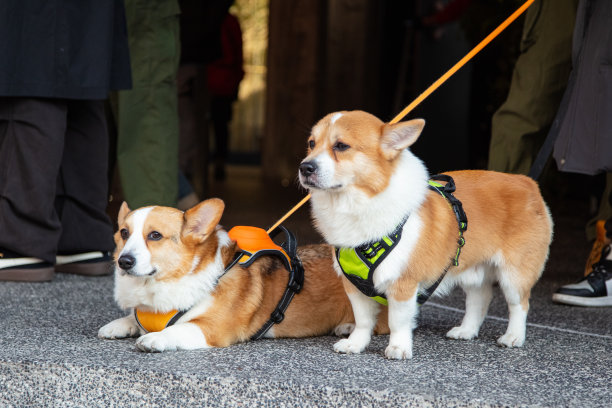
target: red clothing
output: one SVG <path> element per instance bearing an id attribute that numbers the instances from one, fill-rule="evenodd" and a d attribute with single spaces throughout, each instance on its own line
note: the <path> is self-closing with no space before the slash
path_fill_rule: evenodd
<path id="1" fill-rule="evenodd" d="M 239 84 L 244 76 L 243 64 L 242 41 L 242 34 L 239 22 L 233 15 L 227 13 L 223 21 L 221 28 L 221 39 L 222 57 L 207 65 L 207 82 L 209 90 L 213 95 L 232 96 L 237 94 Z"/>

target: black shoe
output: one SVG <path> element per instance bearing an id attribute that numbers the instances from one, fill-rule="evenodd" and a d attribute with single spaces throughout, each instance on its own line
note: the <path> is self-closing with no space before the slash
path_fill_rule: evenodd
<path id="1" fill-rule="evenodd" d="M 606 259 L 611 249 L 609 244 L 603 249 L 602 253 L 601 260 L 593 265 L 593 269 L 591 273 L 577 283 L 563 286 L 554 293 L 552 299 L 554 302 L 572 305 L 596 307 L 607 306 L 612 306 L 612 260 Z"/>
<path id="2" fill-rule="evenodd" d="M 59 273 L 65 273 L 89 276 L 102 276 L 111 274 L 112 270 L 113 258 L 109 252 L 95 251 L 93 252 L 65 255 L 58 255 L 56 258 L 56 262 L 55 271 Z"/>
<path id="3" fill-rule="evenodd" d="M 5 250 L 0 249 L 0 281 L 44 282 L 52 280 L 54 276 L 54 269 L 53 265 L 38 258 L 28 257 Z"/>

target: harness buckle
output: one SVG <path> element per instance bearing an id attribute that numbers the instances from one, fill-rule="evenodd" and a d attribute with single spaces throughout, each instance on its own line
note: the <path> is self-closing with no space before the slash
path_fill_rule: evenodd
<path id="1" fill-rule="evenodd" d="M 296 281 L 293 281 L 288 284 L 288 288 L 292 291 L 297 294 L 298 293 L 302 290 L 303 286 L 302 284 Z"/>
<path id="2" fill-rule="evenodd" d="M 378 248 L 373 247 L 372 244 L 367 244 L 357 248 L 360 250 L 363 256 L 369 259 L 374 258 L 378 253 Z"/>
<path id="3" fill-rule="evenodd" d="M 275 309 L 273 313 L 271 315 L 271 320 L 276 324 L 277 324 L 281 323 L 284 319 L 284 313 L 277 309 Z"/>

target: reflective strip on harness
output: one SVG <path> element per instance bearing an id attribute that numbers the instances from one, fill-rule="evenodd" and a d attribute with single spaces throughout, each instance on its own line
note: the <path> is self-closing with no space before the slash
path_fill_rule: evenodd
<path id="1" fill-rule="evenodd" d="M 406 220 L 404 220 L 390 236 L 384 237 L 381 240 L 355 248 L 336 248 L 336 256 L 339 264 L 346 278 L 362 292 L 367 296 L 375 300 L 380 304 L 387 305 L 387 301 L 385 295 L 377 291 L 374 286 L 373 280 L 374 272 L 378 266 L 391 252 L 395 247 L 401 238 L 401 233 Z"/>

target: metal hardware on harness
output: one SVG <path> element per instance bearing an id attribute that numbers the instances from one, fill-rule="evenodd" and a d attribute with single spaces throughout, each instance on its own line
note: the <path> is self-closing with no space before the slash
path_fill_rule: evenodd
<path id="1" fill-rule="evenodd" d="M 461 201 L 459 200 L 452 194 L 456 189 L 455 183 L 451 176 L 444 174 L 439 174 L 430 177 L 429 188 L 439 193 L 447 200 L 455 215 L 458 223 L 459 229 L 458 247 L 455 256 L 452 261 L 453 266 L 459 266 L 459 258 L 462 248 L 465 244 L 465 239 L 462 234 L 467 230 L 468 221 L 467 217 L 463 209 Z M 446 183 L 445 186 L 435 181 L 442 181 Z"/>

